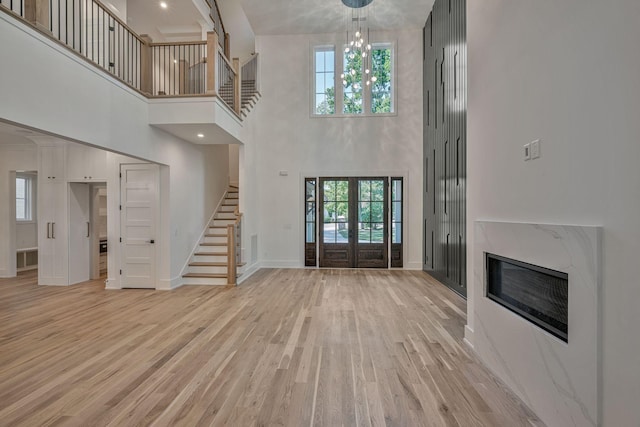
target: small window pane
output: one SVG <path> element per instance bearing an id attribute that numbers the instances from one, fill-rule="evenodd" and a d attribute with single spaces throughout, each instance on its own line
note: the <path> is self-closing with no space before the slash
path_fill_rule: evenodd
<path id="1" fill-rule="evenodd" d="M 372 224 L 371 238 L 371 242 L 374 243 L 383 243 L 384 241 L 384 228 L 383 224 L 379 223 L 375 224 Z"/>
<path id="2" fill-rule="evenodd" d="M 329 50 L 325 51 L 325 61 L 324 68 L 325 66 L 325 71 L 329 72 L 334 73 L 335 67 L 335 58 L 334 51 L 332 50 Z"/>
<path id="3" fill-rule="evenodd" d="M 384 199 L 384 181 L 380 180 L 376 180 L 371 182 L 371 188 L 372 196 L 371 200 L 379 201 L 383 201 Z"/>
<path id="4" fill-rule="evenodd" d="M 370 181 L 361 181 L 359 182 L 360 186 L 360 189 L 359 200 L 364 201 L 370 201 L 371 199 L 371 192 Z"/>
<path id="5" fill-rule="evenodd" d="M 359 222 L 363 223 L 367 223 L 371 221 L 371 203 L 369 202 L 362 202 L 360 203 L 359 216 Z"/>
<path id="6" fill-rule="evenodd" d="M 371 230 L 369 226 L 369 224 L 362 224 L 360 230 L 359 228 L 358 237 L 358 242 L 361 243 L 371 243 Z"/>
<path id="7" fill-rule="evenodd" d="M 316 73 L 316 94 L 322 94 L 324 95 L 326 89 L 325 84 L 325 74 L 323 73 Z"/>
<path id="8" fill-rule="evenodd" d="M 349 200 L 348 193 L 348 187 L 349 189 L 348 181 L 337 181 L 336 190 L 336 200 L 339 201 L 347 201 Z"/>
<path id="9" fill-rule="evenodd" d="M 309 201 L 314 201 L 315 199 L 315 181 L 307 181 L 306 184 L 306 200 Z"/>
<path id="10" fill-rule="evenodd" d="M 306 221 L 309 221 L 314 222 L 315 220 L 315 203 L 311 202 L 308 202 L 306 206 Z"/>
<path id="11" fill-rule="evenodd" d="M 402 199 L 402 180 L 398 179 L 394 179 L 392 185 L 393 192 L 392 195 L 392 200 L 395 201 L 401 201 Z"/>
<path id="12" fill-rule="evenodd" d="M 324 221 L 325 223 L 336 222 L 337 218 L 336 209 L 336 203 L 334 202 L 329 202 L 324 204 Z"/>
<path id="13" fill-rule="evenodd" d="M 393 202 L 392 205 L 392 221 L 395 222 L 401 222 L 402 220 L 402 202 L 397 201 L 399 202 Z"/>
<path id="14" fill-rule="evenodd" d="M 315 243 L 315 223 L 307 223 L 306 226 L 306 243 Z"/>
<path id="15" fill-rule="evenodd" d="M 349 241 L 348 234 L 349 236 L 349 224 L 347 223 L 339 223 L 337 224 L 336 225 L 337 229 L 336 238 L 336 243 L 348 243 Z"/>
<path id="16" fill-rule="evenodd" d="M 25 198 L 26 180 L 27 179 L 21 178 L 16 178 L 16 197 L 20 199 L 24 199 Z"/>
<path id="17" fill-rule="evenodd" d="M 329 224 L 324 224 L 323 229 L 323 234 L 324 234 L 323 238 L 325 243 L 335 243 L 336 241 L 336 225 L 335 223 L 331 223 Z"/>
<path id="18" fill-rule="evenodd" d="M 16 219 L 20 220 L 24 220 L 28 218 L 26 218 L 25 205 L 25 200 L 23 199 L 16 199 Z"/>
<path id="19" fill-rule="evenodd" d="M 349 214 L 348 207 L 348 203 L 346 202 L 338 202 L 336 204 L 337 218 L 337 222 L 348 222 Z"/>
<path id="20" fill-rule="evenodd" d="M 393 223 L 392 226 L 392 243 L 402 243 L 402 224 L 400 223 Z"/>
<path id="21" fill-rule="evenodd" d="M 327 201 L 335 201 L 336 199 L 336 181 L 325 181 L 323 185 L 324 196 L 324 200 Z"/>
<path id="22" fill-rule="evenodd" d="M 325 53 L 323 50 L 320 50 L 316 51 L 316 62 L 315 64 L 316 68 L 316 72 L 324 71 L 325 69 Z"/>
<path id="23" fill-rule="evenodd" d="M 371 205 L 371 221 L 374 222 L 384 222 L 384 203 L 382 202 L 372 202 Z"/>

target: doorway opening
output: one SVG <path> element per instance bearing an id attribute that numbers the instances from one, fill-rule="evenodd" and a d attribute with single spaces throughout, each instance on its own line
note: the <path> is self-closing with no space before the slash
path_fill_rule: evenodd
<path id="1" fill-rule="evenodd" d="M 403 177 L 318 177 L 320 178 L 305 178 L 305 265 L 336 268 L 379 268 L 402 267 L 403 199 L 402 195 Z"/>
<path id="2" fill-rule="evenodd" d="M 68 225 L 69 247 L 69 284 L 71 285 L 101 278 L 106 278 L 107 268 L 107 186 L 106 182 L 87 183 L 83 182 L 69 182 L 69 221 Z"/>

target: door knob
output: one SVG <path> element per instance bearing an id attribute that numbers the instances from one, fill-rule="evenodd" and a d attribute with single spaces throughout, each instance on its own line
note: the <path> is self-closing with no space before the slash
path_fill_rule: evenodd
<path id="1" fill-rule="evenodd" d="M 154 244 L 155 242 L 154 238 L 153 240 L 152 238 L 149 242 L 150 244 Z"/>

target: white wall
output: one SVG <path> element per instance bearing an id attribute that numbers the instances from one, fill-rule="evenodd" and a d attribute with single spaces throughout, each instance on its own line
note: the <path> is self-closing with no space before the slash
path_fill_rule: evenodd
<path id="1" fill-rule="evenodd" d="M 230 34 L 230 50 L 232 59 L 235 57 L 240 58 L 241 62 L 249 58 L 255 51 L 255 34 L 244 12 L 239 0 L 218 0 L 218 4 L 223 21 L 225 26 L 225 30 Z"/>
<path id="2" fill-rule="evenodd" d="M 41 35 L 26 29 L 0 13 L 0 39 L 13 42 L 0 44 L 0 55 L 2 59 L 2 75 L 11 77 L 0 79 L 0 91 L 2 98 L 0 105 L 0 118 L 76 141 L 86 142 L 95 146 L 169 166 L 171 192 L 170 209 L 171 256 L 170 267 L 172 278 L 179 272 L 195 244 L 194 237 L 200 235 L 221 195 L 221 188 L 226 187 L 228 174 L 228 152 L 226 147 L 208 147 L 191 144 L 148 125 L 148 100 Z"/>
<path id="3" fill-rule="evenodd" d="M 33 171 L 37 169 L 37 146 L 25 138 L 0 133 L 0 277 L 11 277 L 15 275 L 16 261 L 16 252 L 10 248 L 16 248 L 16 229 L 15 212 L 12 208 L 11 194 L 15 195 L 15 189 L 11 192 L 11 187 L 15 188 L 15 182 L 10 179 L 10 171 L 23 170 Z"/>
<path id="4" fill-rule="evenodd" d="M 256 182 L 247 184 L 256 186 L 259 217 L 259 257 L 263 265 L 292 266 L 304 266 L 303 245 L 303 201 L 302 184 L 305 173 L 311 176 L 362 175 L 406 175 L 407 240 L 405 240 L 405 267 L 421 267 L 422 203 L 422 55 L 421 30 L 408 30 L 386 34 L 375 34 L 376 39 L 397 41 L 397 115 L 388 117 L 330 118 L 310 118 L 310 85 L 311 49 L 314 44 L 322 44 L 335 39 L 337 35 L 258 36 L 256 42 L 260 56 L 262 98 L 258 101 L 259 109 L 254 110 L 257 131 L 255 140 Z M 289 176 L 278 176 L 281 170 L 287 171 Z"/>
<path id="5" fill-rule="evenodd" d="M 468 0 L 469 101 L 468 122 L 468 261 L 472 263 L 474 221 L 481 220 L 589 225 L 603 225 L 602 308 L 602 409 L 604 426 L 639 426 L 640 408 L 637 403 L 640 395 L 640 287 L 638 283 L 638 255 L 640 251 L 640 169 L 637 164 L 640 159 L 640 51 L 637 46 L 640 35 L 640 1 L 620 0 L 613 2 L 498 0 Z M 524 163 L 522 159 L 522 145 L 539 137 L 542 142 L 542 158 Z M 473 308 L 480 296 L 469 293 L 468 298 L 469 340 L 473 343 Z M 469 265 L 468 281 L 472 284 L 474 265 Z"/>

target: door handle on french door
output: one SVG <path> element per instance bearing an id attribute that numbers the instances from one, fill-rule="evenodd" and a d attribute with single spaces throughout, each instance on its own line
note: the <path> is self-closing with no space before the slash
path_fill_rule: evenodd
<path id="1" fill-rule="evenodd" d="M 86 236 L 87 238 L 90 237 L 90 222 L 87 222 L 87 236 Z"/>
<path id="2" fill-rule="evenodd" d="M 348 237 L 351 238 L 353 237 L 353 229 L 350 228 L 348 233 Z"/>
<path id="3" fill-rule="evenodd" d="M 51 238 L 54 239 L 55 239 L 55 222 L 52 222 L 51 225 Z"/>
<path id="4" fill-rule="evenodd" d="M 155 240 L 153 239 L 152 239 L 147 243 L 154 244 L 155 244 Z"/>
<path id="5" fill-rule="evenodd" d="M 48 222 L 47 223 L 47 239 L 48 239 L 52 238 L 50 236 L 50 224 L 52 223 Z"/>

